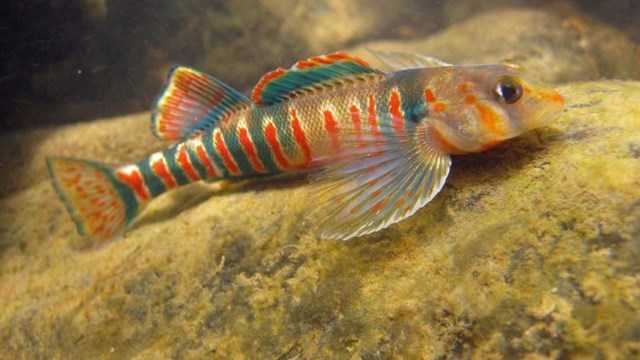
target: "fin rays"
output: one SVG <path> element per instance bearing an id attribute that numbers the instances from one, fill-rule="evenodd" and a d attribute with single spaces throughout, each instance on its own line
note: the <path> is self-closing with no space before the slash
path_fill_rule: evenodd
<path id="1" fill-rule="evenodd" d="M 347 239 L 376 231 L 411 215 L 428 202 L 440 191 L 448 174 L 450 163 L 449 156 L 426 144 L 423 125 L 409 125 L 404 133 L 395 133 L 392 128 L 383 127 L 378 130 L 383 132 L 382 140 L 377 136 L 369 134 L 362 135 L 356 140 L 353 135 L 347 135 L 343 144 L 352 144 L 345 147 L 342 153 L 334 158 L 326 169 L 312 176 L 312 202 L 316 208 L 311 214 L 321 237 Z"/>
<path id="2" fill-rule="evenodd" d="M 250 100 L 224 83 L 208 75 L 186 67 L 178 66 L 171 70 L 168 75 L 168 83 L 155 103 L 152 118 L 152 131 L 156 137 L 166 140 L 183 140 L 209 127 L 214 126 L 227 116 L 243 108 L 250 106 Z"/>
<path id="3" fill-rule="evenodd" d="M 82 235 L 86 235 L 93 239 L 95 246 L 100 246 L 105 244 L 121 233 L 135 218 L 145 204 L 138 201 L 133 190 L 115 178 L 111 169 L 100 163 L 66 158 L 47 158 L 48 169 L 55 188 L 75 223 L 78 231 Z"/>
<path id="4" fill-rule="evenodd" d="M 252 92 L 252 99 L 258 105 L 272 105 L 290 99 L 308 91 L 320 88 L 327 88 L 341 82 L 351 82 L 361 80 L 375 74 L 382 74 L 381 72 L 369 66 L 367 62 L 354 56 L 343 53 L 334 53 L 327 55 L 319 56 L 299 61 L 287 70 L 279 68 L 264 75 L 255 86 Z"/>

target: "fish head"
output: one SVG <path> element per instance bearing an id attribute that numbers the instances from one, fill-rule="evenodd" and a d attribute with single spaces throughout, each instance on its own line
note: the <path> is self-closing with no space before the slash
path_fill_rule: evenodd
<path id="1" fill-rule="evenodd" d="M 450 83 L 448 97 L 447 111 L 436 115 L 436 125 L 440 127 L 440 133 L 444 134 L 445 140 L 459 150 L 453 153 L 465 153 L 483 151 L 509 139 L 531 130 L 547 125 L 559 116 L 564 106 L 564 99 L 560 94 L 551 88 L 535 81 L 526 75 L 524 70 L 519 66 L 509 62 L 503 62 L 499 64 L 469 66 L 453 67 L 449 77 Z"/>

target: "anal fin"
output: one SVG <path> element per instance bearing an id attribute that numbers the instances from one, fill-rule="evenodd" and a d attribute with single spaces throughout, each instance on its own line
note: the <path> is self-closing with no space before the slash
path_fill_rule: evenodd
<path id="1" fill-rule="evenodd" d="M 346 135 L 341 144 L 346 144 L 338 155 L 320 161 L 327 164 L 324 170 L 312 176 L 311 201 L 318 208 L 313 213 L 312 218 L 321 237 L 345 240 L 377 231 L 410 216 L 430 201 L 441 190 L 448 174 L 451 161 L 449 155 L 442 152 L 427 141 L 425 124 L 408 124 L 401 133 L 392 128 L 383 127 L 378 130 L 383 134 L 368 134 Z"/>

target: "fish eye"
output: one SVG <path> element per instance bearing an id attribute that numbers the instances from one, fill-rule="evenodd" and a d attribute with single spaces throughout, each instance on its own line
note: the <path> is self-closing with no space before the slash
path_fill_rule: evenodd
<path id="1" fill-rule="evenodd" d="M 520 80 L 512 76 L 504 75 L 497 78 L 492 87 L 492 92 L 495 98 L 508 104 L 512 104 L 518 101 L 522 97 L 523 93 L 523 88 L 520 82 Z"/>

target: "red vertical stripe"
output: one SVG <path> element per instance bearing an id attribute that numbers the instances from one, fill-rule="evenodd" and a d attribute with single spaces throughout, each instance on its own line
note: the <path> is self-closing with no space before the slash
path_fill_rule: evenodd
<path id="1" fill-rule="evenodd" d="M 350 113 L 356 134 L 360 134 L 361 130 L 361 124 L 360 109 L 355 105 L 351 105 L 350 109 Z"/>
<path id="2" fill-rule="evenodd" d="M 196 153 L 201 163 L 204 164 L 208 174 L 209 178 L 214 178 L 218 176 L 216 171 L 211 160 L 207 154 L 202 144 L 199 144 L 195 147 Z"/>
<path id="3" fill-rule="evenodd" d="M 303 167 L 308 166 L 311 161 L 311 150 L 307 141 L 304 131 L 301 126 L 296 110 L 292 108 L 291 113 L 291 125 L 294 138 L 297 143 L 300 147 L 304 155 L 304 163 L 299 166 Z"/>
<path id="4" fill-rule="evenodd" d="M 404 128 L 404 115 L 401 108 L 401 101 L 400 94 L 396 91 L 391 91 L 389 103 L 389 110 L 392 117 L 392 125 L 396 132 L 401 132 Z"/>
<path id="5" fill-rule="evenodd" d="M 154 162 L 153 155 L 151 158 L 151 168 L 157 176 L 158 175 L 162 180 L 169 189 L 176 187 L 176 183 L 169 171 L 164 160 L 164 156 L 160 155 Z"/>
<path id="6" fill-rule="evenodd" d="M 339 131 L 338 125 L 333 114 L 330 110 L 324 110 L 323 114 L 324 116 L 324 121 L 325 129 L 329 136 L 332 142 L 333 146 L 335 150 L 339 150 L 339 141 L 338 137 Z"/>
<path id="7" fill-rule="evenodd" d="M 193 167 L 191 163 L 186 150 L 186 146 L 183 144 L 178 145 L 177 158 L 177 162 L 189 178 L 194 181 L 200 180 L 200 177 L 196 170 Z"/>
<path id="8" fill-rule="evenodd" d="M 249 136 L 247 129 L 243 127 L 239 127 L 238 131 L 238 135 L 239 141 L 251 164 L 253 168 L 257 171 L 262 173 L 265 172 L 265 168 L 260 160 L 257 155 L 256 149 L 251 138 Z"/>
<path id="9" fill-rule="evenodd" d="M 268 122 L 264 128 L 265 138 L 270 147 L 274 157 L 281 168 L 286 169 L 290 167 L 290 165 L 283 152 L 282 151 L 279 141 L 277 137 L 275 125 L 271 122 Z"/>
<path id="10" fill-rule="evenodd" d="M 139 170 L 136 165 L 131 165 L 117 172 L 117 176 L 119 180 L 120 180 L 132 188 L 138 197 L 143 200 L 148 200 L 150 197 L 141 174 Z"/>
<path id="11" fill-rule="evenodd" d="M 380 133 L 378 129 L 378 120 L 376 110 L 376 105 L 375 100 L 373 95 L 369 95 L 368 110 L 368 122 L 370 126 L 371 130 L 371 132 L 375 135 L 380 135 Z"/>
<path id="12" fill-rule="evenodd" d="M 237 165 L 232 157 L 230 152 L 225 143 L 221 132 L 219 128 L 214 131 L 214 146 L 220 155 L 225 165 L 232 175 L 239 175 L 240 173 L 239 169 Z"/>

